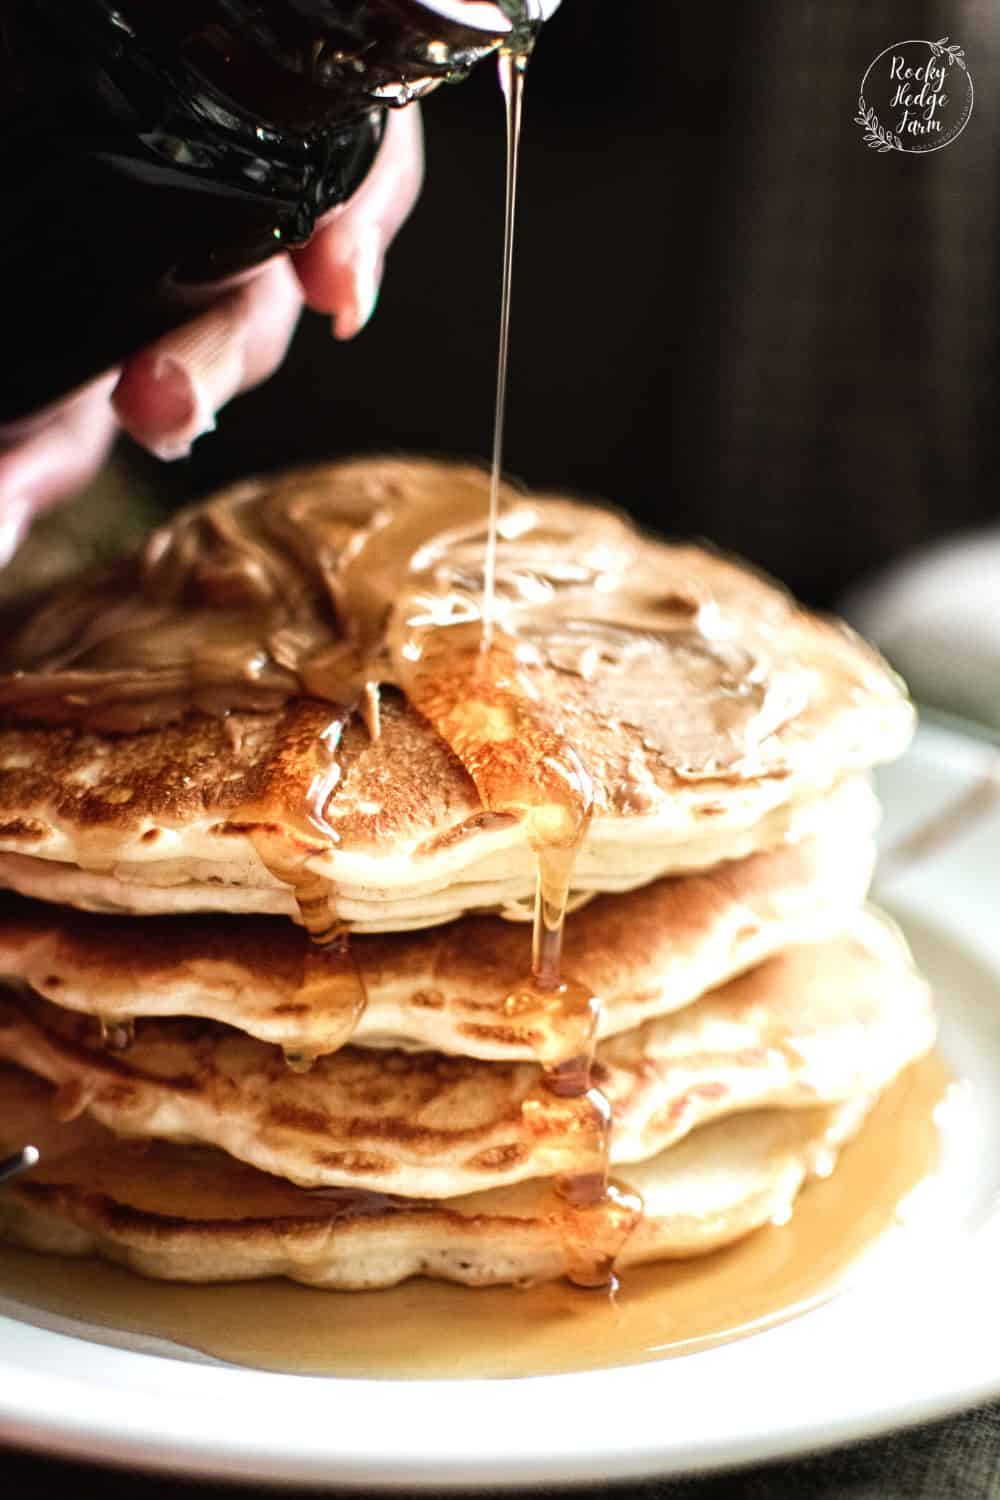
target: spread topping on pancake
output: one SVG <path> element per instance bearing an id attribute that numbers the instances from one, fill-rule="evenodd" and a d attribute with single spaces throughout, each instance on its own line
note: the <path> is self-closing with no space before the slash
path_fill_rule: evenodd
<path id="1" fill-rule="evenodd" d="M 217 716 L 233 709 L 271 710 L 294 697 L 315 696 L 352 704 L 366 678 L 365 659 L 378 644 L 388 609 L 410 556 L 422 540 L 485 505 L 483 476 L 471 467 L 360 463 L 236 485 L 157 530 L 138 553 L 46 601 L 5 643 L 0 703 L 8 716 L 128 732 L 176 720 L 192 709 Z"/>
<path id="2" fill-rule="evenodd" d="M 417 657 L 422 679 L 457 674 L 479 649 L 489 477 L 472 467 L 399 460 L 349 463 L 235 486 L 157 530 L 138 554 L 48 600 L 4 642 L 0 702 L 6 717 L 128 732 L 176 720 L 189 711 L 265 710 L 304 695 L 353 706 L 367 682 L 390 679 L 410 688 Z M 698 549 L 666 546 L 641 537 L 627 522 L 595 506 L 558 499 L 522 497 L 508 487 L 502 494 L 495 601 L 499 660 L 488 685 L 544 708 L 547 720 L 592 714 L 634 725 L 682 777 L 753 774 L 758 746 L 804 705 L 810 676 L 780 639 L 793 610 L 781 592 L 717 559 L 710 579 L 689 577 Z"/>
<path id="3" fill-rule="evenodd" d="M 326 813 L 341 776 L 340 743 L 357 707 L 375 737 L 379 732 L 378 684 L 396 685 L 460 760 L 487 811 L 517 822 L 538 860 L 531 974 L 506 997 L 505 1012 L 532 1019 L 545 1086 L 525 1107 L 526 1123 L 548 1141 L 571 1276 L 587 1285 L 608 1284 L 619 1251 L 642 1215 L 639 1196 L 608 1184 L 611 1111 L 592 1074 L 602 1004 L 589 987 L 562 974 L 562 937 L 575 863 L 592 820 L 608 799 L 606 768 L 586 754 L 597 733 L 632 737 L 679 781 L 747 783 L 785 770 L 783 732 L 791 737 L 824 672 L 850 678 L 859 668 L 832 650 L 816 665 L 794 606 L 779 590 L 702 550 L 654 543 L 606 509 L 504 489 L 493 531 L 488 477 L 472 468 L 404 461 L 361 462 L 237 486 L 156 532 L 139 555 L 42 607 L 8 643 L 0 706 L 15 718 L 126 733 L 155 728 L 189 714 L 272 711 L 296 698 L 330 704 L 327 723 L 302 751 L 302 793 L 294 802 L 250 799 L 229 818 L 227 828 L 247 834 L 270 875 L 293 889 L 303 924 L 319 944 L 338 938 L 335 888 L 314 858 L 338 843 Z M 360 975 L 343 1010 L 341 1044 L 349 1040 L 367 1004 Z"/>

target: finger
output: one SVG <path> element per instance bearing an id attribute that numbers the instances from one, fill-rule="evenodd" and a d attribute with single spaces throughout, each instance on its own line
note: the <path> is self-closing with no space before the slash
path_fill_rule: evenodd
<path id="1" fill-rule="evenodd" d="M 114 393 L 114 407 L 123 426 L 138 441 L 163 460 L 185 457 L 195 439 L 214 428 L 216 414 L 231 398 L 266 379 L 282 363 L 302 306 L 302 291 L 285 255 L 268 263 L 250 280 L 224 297 L 207 312 L 154 343 L 126 363 Z"/>
<path id="2" fill-rule="evenodd" d="M 293 262 L 310 307 L 332 315 L 335 336 L 340 339 L 353 338 L 370 318 L 376 303 L 385 253 L 415 204 L 423 180 L 423 136 L 418 108 L 413 105 L 390 115 L 385 137 L 372 172 L 347 204 L 327 222 L 304 249 L 293 254 Z"/>
<path id="3" fill-rule="evenodd" d="M 24 438 L 0 450 L 0 566 L 7 564 L 34 518 L 41 511 L 81 489 L 95 476 L 107 455 L 117 427 L 109 399 L 116 376 L 112 375 L 92 384 L 72 400 L 63 404 L 46 423 Z"/>

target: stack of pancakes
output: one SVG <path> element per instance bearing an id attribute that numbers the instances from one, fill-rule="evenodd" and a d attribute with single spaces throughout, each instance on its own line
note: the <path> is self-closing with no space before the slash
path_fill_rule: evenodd
<path id="1" fill-rule="evenodd" d="M 0 1192 L 0 1235 L 35 1250 L 112 1258 L 151 1276 L 202 1281 L 282 1275 L 336 1289 L 383 1287 L 420 1273 L 477 1285 L 557 1276 L 578 1266 L 611 1182 L 631 1214 L 614 1250 L 618 1265 L 703 1252 L 784 1215 L 809 1174 L 825 1171 L 887 1085 L 934 1041 L 929 995 L 895 930 L 865 905 L 877 811 L 866 772 L 905 747 L 913 721 L 904 693 L 872 652 L 837 625 L 807 615 L 774 586 L 707 550 L 647 540 L 607 510 L 503 490 L 493 605 L 483 606 L 487 481 L 476 469 L 414 460 L 364 460 L 238 486 L 156 532 L 141 554 L 40 604 L 7 638 L 0 661 L 0 884 L 0 1145 L 39 1144 L 42 1163 Z"/>

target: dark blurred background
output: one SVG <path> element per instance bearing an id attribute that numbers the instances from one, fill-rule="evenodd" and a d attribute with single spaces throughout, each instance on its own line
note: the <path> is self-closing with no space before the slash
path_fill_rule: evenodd
<path id="1" fill-rule="evenodd" d="M 700 7 L 671 0 L 567 0 L 545 31 L 529 73 L 516 268 L 506 469 L 529 483 L 609 497 L 664 533 L 707 535 L 778 573 L 809 599 L 826 603 L 860 576 L 931 538 L 996 516 L 997 385 L 998 10 L 994 0 L 928 5 L 872 0 L 760 0 L 748 6 Z M 335 345 L 325 320 L 309 314 L 278 377 L 230 407 L 188 460 L 165 469 L 132 450 L 120 458 L 139 488 L 167 501 L 195 497 L 236 475 L 349 452 L 411 450 L 486 457 L 491 439 L 502 207 L 502 117 L 495 72 L 489 62 L 464 86 L 439 90 L 424 106 L 428 163 L 424 198 L 391 253 L 376 319 L 353 345 Z M 876 154 L 853 122 L 859 83 L 871 58 L 896 40 L 947 35 L 964 45 L 975 86 L 975 111 L 961 138 L 932 155 Z"/>

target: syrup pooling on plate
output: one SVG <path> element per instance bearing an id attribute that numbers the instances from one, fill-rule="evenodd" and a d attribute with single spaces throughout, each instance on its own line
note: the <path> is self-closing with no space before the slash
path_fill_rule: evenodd
<path id="1" fill-rule="evenodd" d="M 865 1273 L 865 1257 L 873 1248 L 901 1266 L 934 1243 L 943 1226 L 954 1225 L 954 1205 L 947 1171 L 938 1176 L 941 1136 L 949 1159 L 960 1160 L 968 1138 L 959 1111 L 948 1107 L 949 1072 L 933 1053 L 904 1072 L 878 1104 L 858 1137 L 844 1148 L 834 1175 L 814 1182 L 800 1195 L 789 1223 L 762 1228 L 736 1243 L 700 1257 L 631 1267 L 612 1310 L 601 1299 L 581 1298 L 556 1279 L 513 1293 L 509 1286 L 468 1288 L 432 1281 L 369 1292 L 316 1290 L 284 1280 L 203 1285 L 149 1281 L 120 1267 L 0 1246 L 0 1293 L 28 1309 L 31 1322 L 42 1308 L 79 1325 L 151 1334 L 244 1366 L 306 1374 L 361 1378 L 475 1378 L 563 1373 L 668 1358 L 737 1339 L 804 1311 Z M 235 1169 L 241 1189 L 223 1196 L 225 1214 L 287 1214 L 289 1197 L 359 1219 L 379 1207 L 376 1196 L 343 1189 L 311 1194 L 227 1162 L 226 1177 Z M 197 1172 L 176 1170 L 165 1187 L 151 1183 L 148 1156 L 140 1143 L 115 1143 L 116 1156 L 134 1152 L 136 1193 L 119 1174 L 113 1180 L 126 1201 L 154 1189 L 161 1212 L 212 1219 L 220 1212 L 217 1193 L 197 1198 Z M 99 1126 L 75 1126 L 93 1135 L 81 1154 L 81 1180 L 92 1192 L 104 1190 Z M 10 1111 L 12 1090 L 0 1091 L 7 1119 L 0 1123 L 0 1143 L 6 1150 L 24 1140 L 25 1106 Z M 55 1159 L 58 1128 L 46 1111 L 41 1170 Z M 174 1147 L 178 1163 L 207 1161 L 206 1152 Z M 266 1204 L 241 1187 L 247 1178 L 278 1199 Z"/>

